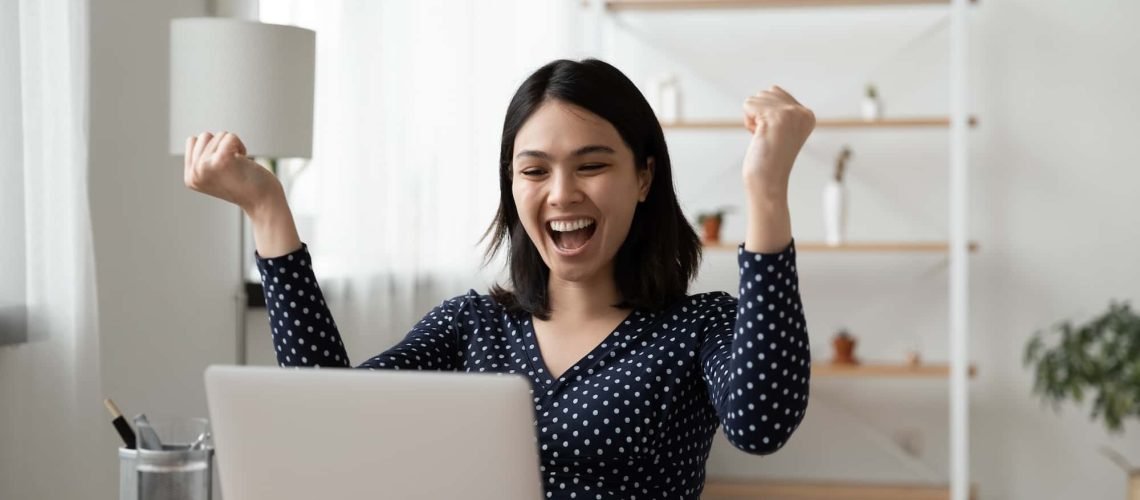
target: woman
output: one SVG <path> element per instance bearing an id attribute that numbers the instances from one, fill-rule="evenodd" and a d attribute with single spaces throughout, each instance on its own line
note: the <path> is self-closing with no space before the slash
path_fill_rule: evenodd
<path id="1" fill-rule="evenodd" d="M 524 374 L 532 384 L 544 487 L 548 498 L 698 498 L 704 483 L 705 465 L 718 423 L 735 447 L 752 454 L 775 453 L 798 426 L 806 408 L 810 370 L 808 339 L 799 295 L 787 199 L 788 182 L 794 159 L 814 127 L 815 115 L 777 86 L 744 101 L 744 124 L 753 135 L 742 168 L 748 218 L 746 240 L 739 250 L 740 300 L 722 292 L 686 295 L 699 264 L 701 244 L 682 213 L 675 195 L 663 132 L 648 103 L 628 78 L 605 62 L 559 60 L 540 68 L 521 85 L 506 111 L 500 162 L 500 208 L 490 229 L 489 255 L 507 248 L 511 283 L 482 296 L 473 291 L 446 301 L 425 316 L 399 344 L 361 364 L 359 368 L 482 371 Z M 232 133 L 204 134 L 187 139 L 185 182 L 191 188 L 240 205 L 252 221 L 275 347 L 281 366 L 350 366 L 348 356 L 321 294 L 278 181 L 246 157 L 240 140 Z"/>

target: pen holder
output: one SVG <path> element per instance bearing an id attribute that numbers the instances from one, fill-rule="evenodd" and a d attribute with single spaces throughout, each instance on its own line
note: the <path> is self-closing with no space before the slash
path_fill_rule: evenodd
<path id="1" fill-rule="evenodd" d="M 209 439 L 208 423 L 203 419 L 182 419 L 156 420 L 154 424 L 136 419 L 136 428 L 140 435 L 150 432 L 162 440 L 145 444 L 139 439 L 139 449 L 119 448 L 120 470 L 120 500 L 212 500 L 213 463 L 214 451 Z M 147 449 L 147 446 L 157 447 L 162 449 Z"/>

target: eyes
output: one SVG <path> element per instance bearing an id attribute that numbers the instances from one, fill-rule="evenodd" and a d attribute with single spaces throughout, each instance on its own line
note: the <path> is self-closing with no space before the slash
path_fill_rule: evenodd
<path id="1" fill-rule="evenodd" d="M 550 171 L 549 167 L 541 166 L 534 167 L 525 167 L 518 173 L 521 175 L 528 178 L 539 178 L 545 175 Z M 584 164 L 578 167 L 578 172 L 589 174 L 597 173 L 611 165 L 603 163 L 592 163 L 588 164 Z"/>

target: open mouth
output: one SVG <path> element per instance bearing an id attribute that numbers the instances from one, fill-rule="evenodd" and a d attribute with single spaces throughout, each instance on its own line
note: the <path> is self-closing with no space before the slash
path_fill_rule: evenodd
<path id="1" fill-rule="evenodd" d="M 596 229 L 595 220 L 588 218 L 572 220 L 549 221 L 546 226 L 547 231 L 557 248 L 565 252 L 571 252 L 584 248 L 593 235 Z"/>

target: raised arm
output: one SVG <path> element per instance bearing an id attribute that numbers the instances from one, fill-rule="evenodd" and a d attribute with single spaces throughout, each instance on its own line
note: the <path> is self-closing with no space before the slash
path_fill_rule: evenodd
<path id="1" fill-rule="evenodd" d="M 814 113 L 776 85 L 749 98 L 744 101 L 744 124 L 752 134 L 742 167 L 742 179 L 746 193 L 748 220 L 746 230 L 745 249 L 751 252 L 773 253 L 781 251 L 791 242 L 792 236 L 790 216 L 787 200 L 788 185 L 792 168 L 796 157 L 816 125 Z"/>
<path id="2" fill-rule="evenodd" d="M 329 310 L 311 265 L 311 258 L 304 244 L 299 250 L 271 259 L 258 256 L 257 260 L 264 290 L 275 351 L 280 366 L 350 367 L 350 360 L 336 323 Z M 417 323 L 401 342 L 361 364 L 357 368 L 384 369 L 458 370 L 460 366 L 457 329 L 454 320 L 462 308 L 468 305 L 471 294 L 444 301 Z"/>
<path id="3" fill-rule="evenodd" d="M 312 366 L 345 367 L 351 366 L 344 344 L 315 277 L 307 247 L 301 242 L 281 185 L 274 175 L 247 157 L 245 147 L 236 134 L 225 132 L 216 134 L 206 132 L 186 139 L 184 182 L 190 189 L 239 205 L 251 221 L 276 355 L 280 366 Z M 458 309 L 468 302 L 465 296 L 445 302 L 425 316 L 399 344 L 362 364 L 361 368 L 425 369 L 454 370 L 460 365 L 456 331 L 452 321 Z"/>
<path id="4" fill-rule="evenodd" d="M 212 133 L 204 132 L 197 136 L 187 137 L 184 158 L 184 184 L 191 189 L 224 200 L 240 207 L 251 220 L 258 252 L 267 257 L 283 256 L 300 248 L 301 243 L 280 182 L 273 174 L 246 156 L 245 146 L 237 135 L 229 132 Z"/>
<path id="5" fill-rule="evenodd" d="M 711 397 L 728 439 L 739 449 L 756 454 L 772 453 L 781 447 L 801 421 L 806 410 L 810 376 L 810 349 L 799 289 L 787 196 L 789 179 L 795 159 L 816 124 L 814 114 L 781 88 L 774 86 L 746 99 L 744 103 L 744 124 L 753 135 L 741 170 L 746 194 L 748 218 L 745 241 L 739 250 L 740 287 L 738 301 L 724 295 L 706 311 L 707 323 L 702 354 L 704 373 Z"/>
<path id="6" fill-rule="evenodd" d="M 794 245 L 790 244 L 778 253 L 755 253 L 739 248 L 740 284 L 739 301 L 724 293 L 710 302 L 704 310 L 705 324 L 701 354 L 703 374 L 712 402 L 728 440 L 739 449 L 754 454 L 773 453 L 785 444 L 804 417 L 809 391 L 810 369 L 810 351 L 802 305 L 798 291 Z"/>

